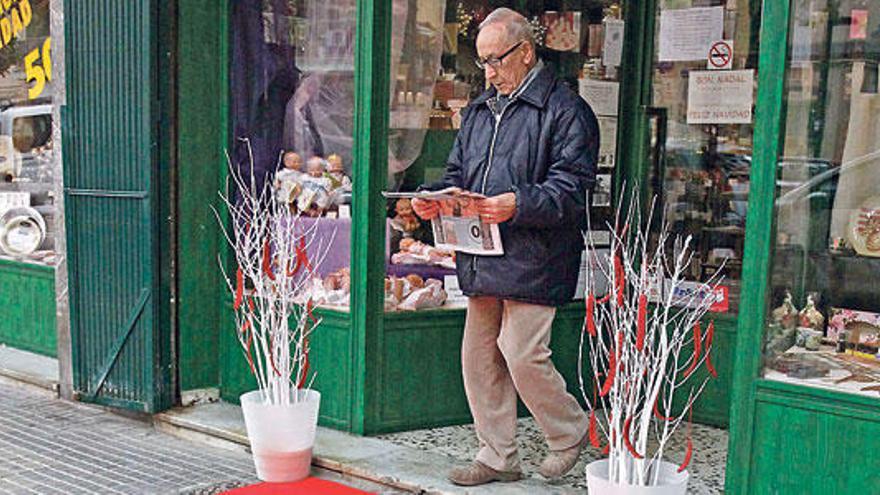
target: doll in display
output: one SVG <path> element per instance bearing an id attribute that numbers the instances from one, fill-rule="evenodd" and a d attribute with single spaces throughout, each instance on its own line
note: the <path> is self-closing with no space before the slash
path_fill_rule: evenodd
<path id="1" fill-rule="evenodd" d="M 420 227 L 420 221 L 415 215 L 411 204 L 411 200 L 407 198 L 403 198 L 396 201 L 395 208 L 396 215 L 390 222 L 391 226 L 396 230 L 402 233 L 403 237 L 412 237 L 412 233 Z"/>
<path id="2" fill-rule="evenodd" d="M 301 182 L 304 175 L 302 171 L 303 160 L 301 156 L 295 152 L 291 151 L 285 151 L 282 156 L 282 161 L 283 167 L 276 173 L 274 186 L 276 191 L 278 201 L 285 204 L 294 204 L 298 196 L 302 190 Z"/>
<path id="3" fill-rule="evenodd" d="M 332 189 L 329 179 L 324 175 L 325 169 L 325 160 L 318 156 L 314 156 L 307 161 L 307 174 L 301 178 L 302 190 L 297 199 L 297 207 L 302 214 L 311 217 L 319 217 L 327 210 L 331 203 L 332 199 L 330 193 Z"/>
<path id="4" fill-rule="evenodd" d="M 327 171 L 325 175 L 331 181 L 331 187 L 335 190 L 339 190 L 343 192 L 350 192 L 352 187 L 352 183 L 350 179 L 345 173 L 342 156 L 334 153 L 327 157 Z"/>

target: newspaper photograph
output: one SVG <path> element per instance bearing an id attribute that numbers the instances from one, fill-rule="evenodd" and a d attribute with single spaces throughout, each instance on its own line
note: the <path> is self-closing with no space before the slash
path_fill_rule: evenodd
<path id="1" fill-rule="evenodd" d="M 416 198 L 440 202 L 440 215 L 432 220 L 432 228 L 435 244 L 438 249 L 447 249 L 476 255 L 491 256 L 499 256 L 504 254 L 498 225 L 482 222 L 477 211 L 475 200 L 485 198 L 485 196 L 456 188 L 449 188 L 437 191 L 382 193 L 387 198 Z"/>

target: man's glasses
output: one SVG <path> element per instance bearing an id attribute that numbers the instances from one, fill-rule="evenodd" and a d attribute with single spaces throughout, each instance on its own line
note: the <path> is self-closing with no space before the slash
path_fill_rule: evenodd
<path id="1" fill-rule="evenodd" d="M 506 51 L 502 54 L 496 57 L 488 57 L 483 59 L 479 58 L 475 58 L 475 63 L 479 69 L 484 70 L 488 66 L 496 69 L 502 64 L 503 60 L 517 49 L 525 41 L 519 41 Z"/>

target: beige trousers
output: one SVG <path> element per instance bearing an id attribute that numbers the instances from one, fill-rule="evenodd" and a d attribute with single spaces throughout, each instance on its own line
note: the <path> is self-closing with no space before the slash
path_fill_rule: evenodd
<path id="1" fill-rule="evenodd" d="M 574 446 L 585 436 L 588 426 L 588 417 L 572 395 L 567 392 L 565 382 L 550 360 L 551 352 L 549 348 L 552 324 L 556 308 L 488 297 L 470 297 L 468 307 L 462 347 L 462 364 L 465 389 L 480 445 L 476 460 L 496 470 L 506 471 L 520 469 L 515 436 L 517 423 L 517 392 L 541 429 L 551 450 L 561 450 Z"/>

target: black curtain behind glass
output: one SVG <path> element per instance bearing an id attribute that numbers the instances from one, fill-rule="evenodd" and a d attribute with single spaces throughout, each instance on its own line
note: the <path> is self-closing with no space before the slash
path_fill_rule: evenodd
<path id="1" fill-rule="evenodd" d="M 249 154 L 245 139 L 249 140 L 253 152 L 256 177 L 259 185 L 267 173 L 275 170 L 282 149 L 285 113 L 285 106 L 295 91 L 301 75 L 295 66 L 295 48 L 286 43 L 267 43 L 264 31 L 264 16 L 282 16 L 293 15 L 286 0 L 237 0 L 233 2 L 232 27 L 233 34 L 231 76 L 231 116 L 233 129 L 232 158 L 241 171 L 249 173 Z M 283 23 L 273 23 L 277 26 Z"/>

